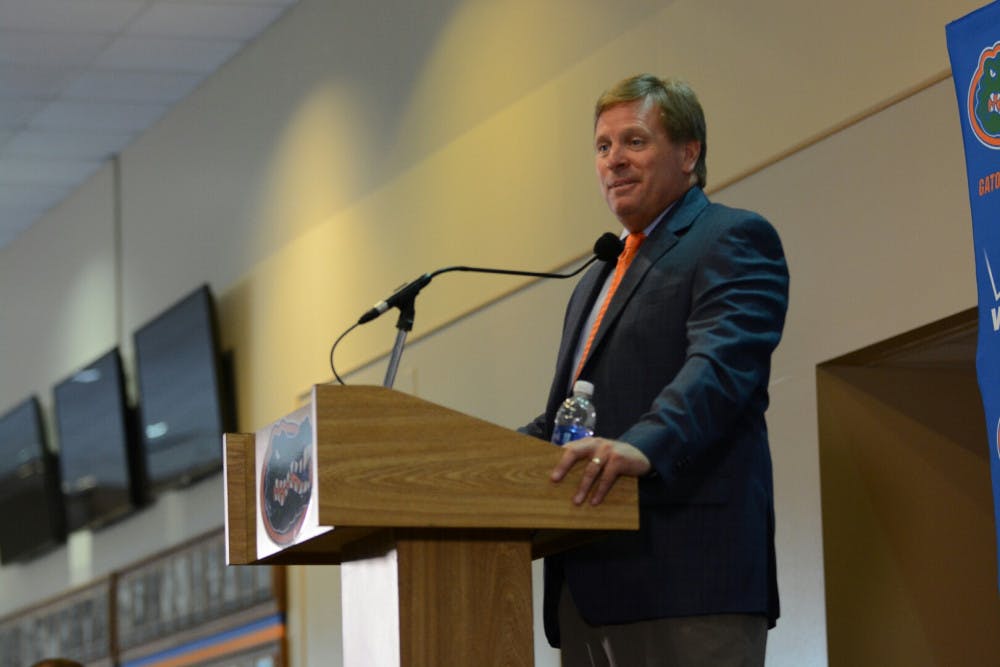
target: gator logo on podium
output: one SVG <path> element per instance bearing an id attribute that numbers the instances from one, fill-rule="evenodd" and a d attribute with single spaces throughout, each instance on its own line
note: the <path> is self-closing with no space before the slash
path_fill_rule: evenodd
<path id="1" fill-rule="evenodd" d="M 301 529 L 312 494 L 312 471 L 311 450 L 313 435 L 309 417 L 305 417 L 301 422 L 283 420 L 274 425 L 271 431 L 260 477 L 260 501 L 263 524 L 270 539 L 278 545 L 286 545 L 293 542 Z"/>
<path id="2" fill-rule="evenodd" d="M 970 82 L 967 109 L 967 117 L 974 134 L 981 144 L 992 149 L 1000 149 L 1000 41 L 981 52 L 976 70 Z"/>

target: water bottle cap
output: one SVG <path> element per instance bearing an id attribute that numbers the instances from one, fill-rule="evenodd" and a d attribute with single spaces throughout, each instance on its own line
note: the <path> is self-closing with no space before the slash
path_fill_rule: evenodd
<path id="1" fill-rule="evenodd" d="M 581 394 L 589 398 L 593 398 L 594 386 L 590 381 L 579 380 L 574 383 L 573 391 L 574 395 Z"/>

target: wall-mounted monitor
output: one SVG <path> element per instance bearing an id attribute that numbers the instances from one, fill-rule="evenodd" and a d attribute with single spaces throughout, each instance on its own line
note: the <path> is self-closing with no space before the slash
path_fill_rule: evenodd
<path id="1" fill-rule="evenodd" d="M 29 559 L 63 542 L 65 531 L 56 459 L 47 447 L 39 404 L 34 396 L 0 416 L 0 563 L 6 564 Z"/>
<path id="2" fill-rule="evenodd" d="M 137 384 L 139 393 L 140 434 L 149 488 L 154 493 L 185 484 L 220 470 L 222 466 L 222 434 L 233 428 L 232 395 L 219 350 L 214 300 L 208 285 L 203 285 L 174 304 L 134 333 Z"/>
<path id="3" fill-rule="evenodd" d="M 97 527 L 123 517 L 132 511 L 137 503 L 141 478 L 131 416 L 125 397 L 123 376 L 119 352 L 116 347 L 55 386 L 54 390 L 56 422 L 58 430 L 60 470 L 68 531 Z"/>

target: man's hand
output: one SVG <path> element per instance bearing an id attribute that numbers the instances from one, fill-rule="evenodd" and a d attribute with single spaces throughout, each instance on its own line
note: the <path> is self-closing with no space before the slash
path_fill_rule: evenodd
<path id="1" fill-rule="evenodd" d="M 593 487 L 593 492 L 590 499 L 592 505 L 600 504 L 618 477 L 622 475 L 637 477 L 647 474 L 651 469 L 650 461 L 639 449 L 625 442 L 591 437 L 569 442 L 561 447 L 565 452 L 550 476 L 554 482 L 560 482 L 576 463 L 582 461 L 586 464 L 581 482 L 573 501 L 577 505 L 582 504 Z"/>

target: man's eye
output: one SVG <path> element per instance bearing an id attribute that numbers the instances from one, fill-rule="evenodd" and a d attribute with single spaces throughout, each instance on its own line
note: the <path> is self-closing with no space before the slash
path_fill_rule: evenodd
<path id="1" fill-rule="evenodd" d="M 631 139 L 629 143 L 630 143 L 631 146 L 636 147 L 644 145 L 645 143 L 644 139 L 643 139 L 639 137 L 636 137 Z"/>
<path id="2" fill-rule="evenodd" d="M 603 154 L 607 153 L 609 149 L 609 145 L 606 143 L 596 144 L 596 152 L 599 154 Z"/>

